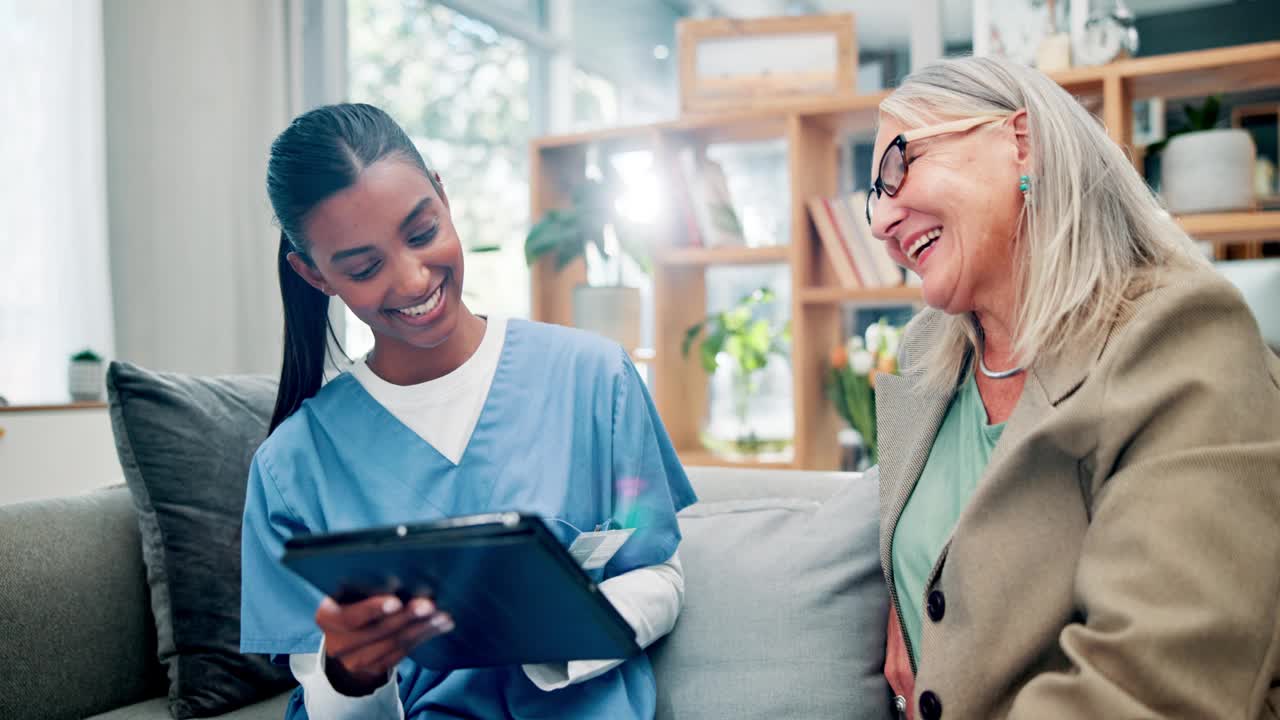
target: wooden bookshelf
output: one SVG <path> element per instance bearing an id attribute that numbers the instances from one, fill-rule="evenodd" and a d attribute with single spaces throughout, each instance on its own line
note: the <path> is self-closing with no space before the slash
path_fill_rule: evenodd
<path id="1" fill-rule="evenodd" d="M 840 449 L 836 438 L 842 424 L 826 398 L 824 385 L 830 349 L 842 340 L 842 316 L 848 306 L 922 305 L 920 287 L 853 289 L 840 287 L 810 220 L 805 203 L 813 196 L 831 196 L 840 191 L 839 146 L 849 137 L 873 134 L 879 105 L 887 91 L 804 101 L 781 107 L 696 115 L 661 123 L 538 139 L 532 143 L 531 216 L 537 218 L 550 208 L 564 206 L 572 180 L 582 177 L 588 147 L 602 154 L 639 149 L 652 151 L 660 173 L 678 149 L 719 143 L 782 140 L 787 147 L 790 215 L 790 245 L 764 248 L 688 248 L 674 220 L 659 233 L 654 273 L 655 345 L 649 358 L 653 372 L 655 402 L 683 462 L 690 465 L 827 469 L 838 468 Z M 680 351 L 685 329 L 703 318 L 706 311 L 706 272 L 711 267 L 787 263 L 791 277 L 792 369 L 795 436 L 791 459 L 781 462 L 724 460 L 700 448 L 699 431 L 707 400 L 707 378 L 696 362 L 685 359 Z M 1131 108 L 1134 100 L 1152 97 L 1181 98 L 1280 86 L 1280 41 L 1122 61 L 1103 66 L 1067 70 L 1050 76 L 1102 120 L 1111 138 L 1139 160 L 1131 145 Z M 1190 235 L 1222 247 L 1261 247 L 1258 242 L 1280 239 L 1280 211 L 1190 215 L 1177 220 Z M 538 320 L 570 324 L 572 289 L 586 278 L 581 261 L 557 273 L 548 263 L 533 268 L 533 317 Z"/>
<path id="2" fill-rule="evenodd" d="M 770 247 L 727 247 L 705 248 L 668 248 L 658 254 L 658 264 L 668 266 L 699 266 L 767 264 L 788 263 L 790 258 L 790 248 L 786 246 L 772 246 Z"/>
<path id="3" fill-rule="evenodd" d="M 1177 218 L 1181 227 L 1195 239 L 1216 244 L 1231 244 L 1260 242 L 1280 238 L 1280 211 L 1255 211 L 1249 212 L 1211 213 L 1181 216 Z"/>

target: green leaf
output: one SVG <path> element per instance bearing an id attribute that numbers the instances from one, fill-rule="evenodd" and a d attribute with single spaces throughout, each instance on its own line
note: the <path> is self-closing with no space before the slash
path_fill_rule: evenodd
<path id="1" fill-rule="evenodd" d="M 566 242 L 557 247 L 556 264 L 556 271 L 562 270 L 569 264 L 579 257 L 583 256 L 584 245 L 580 242 Z"/>
<path id="2" fill-rule="evenodd" d="M 722 314 L 724 326 L 732 332 L 740 332 L 745 328 L 752 317 L 752 313 L 749 307 L 736 307 Z"/>
<path id="3" fill-rule="evenodd" d="M 706 373 L 712 374 L 716 371 L 718 350 L 708 339 L 700 347 L 700 359 L 702 367 Z"/>
<path id="4" fill-rule="evenodd" d="M 685 331 L 685 335 L 682 344 L 682 356 L 687 357 L 692 344 L 706 324 L 705 321 L 696 324 Z"/>
<path id="5" fill-rule="evenodd" d="M 742 364 L 745 349 L 742 335 L 735 333 L 731 333 L 725 338 L 723 350 L 736 361 Z"/>
<path id="6" fill-rule="evenodd" d="M 770 351 L 771 339 L 770 325 L 768 321 L 761 319 L 754 322 L 747 328 L 744 334 L 744 341 L 751 350 L 762 356 L 766 355 Z"/>
<path id="7" fill-rule="evenodd" d="M 554 251 L 561 253 L 565 245 L 578 244 L 577 233 L 577 213 L 553 208 L 530 231 L 526 238 L 525 249 L 526 260 L 529 265 L 536 263 L 542 256 Z"/>
<path id="8" fill-rule="evenodd" d="M 710 208 L 710 219 L 714 227 L 729 234 L 736 235 L 743 235 L 743 229 L 737 214 L 731 206 L 727 205 L 715 205 Z"/>
<path id="9" fill-rule="evenodd" d="M 1206 101 L 1202 113 L 1202 128 L 1207 130 L 1216 127 L 1219 117 L 1221 106 L 1220 99 L 1216 96 L 1210 96 Z"/>

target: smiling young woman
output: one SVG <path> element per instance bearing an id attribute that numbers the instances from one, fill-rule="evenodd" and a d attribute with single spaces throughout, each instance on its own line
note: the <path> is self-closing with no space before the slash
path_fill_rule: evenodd
<path id="1" fill-rule="evenodd" d="M 566 545 L 584 528 L 632 529 L 632 535 L 598 576 L 601 590 L 634 628 L 638 644 L 646 646 L 672 629 L 684 596 L 676 513 L 696 498 L 628 353 L 612 341 L 567 328 L 473 313 L 463 300 L 464 258 L 443 186 L 396 122 L 374 106 L 349 104 L 318 108 L 295 119 L 273 143 L 266 185 L 282 231 L 278 261 L 286 324 L 281 381 L 269 436 L 254 456 L 246 498 L 242 544 L 241 650 L 287 657 L 300 686 L 288 710 L 288 718 L 537 717 L 651 718 L 657 697 L 648 657 L 444 672 L 418 667 L 407 655 L 414 647 L 454 628 L 454 617 L 430 597 L 383 595 L 343 605 L 320 595 L 279 563 L 284 543 L 293 535 L 413 522 L 502 510 L 538 514 Z M 331 296 L 339 297 L 375 336 L 373 352 L 325 384 L 328 304 Z"/>

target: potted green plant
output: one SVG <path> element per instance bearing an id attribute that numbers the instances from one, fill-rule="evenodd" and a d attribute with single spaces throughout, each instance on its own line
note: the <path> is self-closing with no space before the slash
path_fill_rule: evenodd
<path id="1" fill-rule="evenodd" d="M 1251 136 L 1244 129 L 1220 127 L 1221 103 L 1217 96 L 1211 96 L 1200 106 L 1189 104 L 1185 107 L 1185 120 L 1182 125 L 1171 131 L 1166 139 L 1149 147 L 1148 154 L 1160 154 L 1162 193 L 1169 211 L 1178 214 L 1253 209 L 1255 201 L 1253 183 L 1257 150 Z"/>
<path id="2" fill-rule="evenodd" d="M 77 353 L 70 358 L 68 374 L 68 386 L 71 399 L 75 402 L 93 402 L 100 401 L 102 397 L 104 372 L 102 357 L 88 348 Z"/>
<path id="3" fill-rule="evenodd" d="M 735 436 L 728 438 L 717 438 L 704 427 L 703 444 L 714 452 L 724 455 L 756 455 L 763 452 L 778 452 L 790 445 L 791 438 L 762 438 L 753 426 L 752 403 L 759 392 L 761 378 L 773 356 L 786 359 L 789 353 L 790 337 L 789 322 L 780 325 L 758 316 L 758 310 L 776 300 L 774 292 L 767 288 L 760 288 L 745 296 L 730 309 L 709 315 L 702 321 L 688 328 L 682 344 L 682 353 L 687 358 L 698 339 L 698 356 L 702 369 L 712 376 L 722 372 L 729 374 L 736 428 Z"/>
<path id="4" fill-rule="evenodd" d="M 553 258 L 557 272 L 578 258 L 587 256 L 589 247 L 594 247 L 599 257 L 607 263 L 606 274 L 610 279 L 609 284 L 598 286 L 583 284 L 573 290 L 573 325 L 612 338 L 630 351 L 640 346 L 640 294 L 637 288 L 624 286 L 622 280 L 622 254 L 629 255 L 647 273 L 650 268 L 650 260 L 639 229 L 628 222 L 615 210 L 619 184 L 614 175 L 604 178 L 584 178 L 572 189 L 570 206 L 550 210 L 531 228 L 526 238 L 525 251 L 527 263 L 531 266 L 547 257 Z"/>

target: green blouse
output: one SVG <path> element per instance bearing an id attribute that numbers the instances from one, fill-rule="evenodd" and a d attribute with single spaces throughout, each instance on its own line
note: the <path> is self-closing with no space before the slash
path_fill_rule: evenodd
<path id="1" fill-rule="evenodd" d="M 914 660 L 918 665 L 926 582 L 961 513 L 979 482 L 992 452 L 1004 429 L 1004 423 L 988 425 L 986 411 L 979 394 L 975 378 L 971 377 L 957 390 L 935 439 L 925 466 L 895 528 L 891 551 L 894 580 L 902 615 L 903 626 Z"/>

